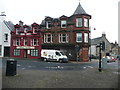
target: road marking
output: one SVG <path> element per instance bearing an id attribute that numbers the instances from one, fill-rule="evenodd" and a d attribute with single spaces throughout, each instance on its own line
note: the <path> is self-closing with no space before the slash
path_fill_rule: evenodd
<path id="1" fill-rule="evenodd" d="M 22 68 L 23 70 L 27 68 Z"/>
<path id="2" fill-rule="evenodd" d="M 85 69 L 87 67 L 82 67 Z"/>
<path id="3" fill-rule="evenodd" d="M 64 68 L 60 66 L 56 66 L 54 67 L 44 67 L 46 68 L 55 69 L 60 68 L 58 69 L 62 69 Z"/>
<path id="4" fill-rule="evenodd" d="M 29 68 L 34 66 L 28 66 Z"/>
<path id="5" fill-rule="evenodd" d="M 22 65 L 18 64 L 17 64 L 18 67 Z"/>
<path id="6" fill-rule="evenodd" d="M 115 74 L 120 74 L 119 72 L 112 72 Z"/>
<path id="7" fill-rule="evenodd" d="M 88 66 L 86 67 L 93 68 L 92 66 Z"/>

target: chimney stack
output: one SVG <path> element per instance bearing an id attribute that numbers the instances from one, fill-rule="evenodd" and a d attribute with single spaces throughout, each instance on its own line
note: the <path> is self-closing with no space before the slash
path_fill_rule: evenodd
<path id="1" fill-rule="evenodd" d="M 23 23 L 20 19 L 19 24 L 21 26 L 23 26 Z"/>

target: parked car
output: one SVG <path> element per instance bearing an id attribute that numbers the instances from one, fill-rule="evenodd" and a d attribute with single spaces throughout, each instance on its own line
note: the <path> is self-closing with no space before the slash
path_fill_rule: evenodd
<path id="1" fill-rule="evenodd" d="M 111 56 L 112 61 L 116 62 L 115 61 L 117 60 L 115 56 Z"/>
<path id="2" fill-rule="evenodd" d="M 120 55 L 117 55 L 117 59 L 120 60 Z"/>
<path id="3" fill-rule="evenodd" d="M 108 62 L 112 62 L 112 58 L 110 56 L 106 56 L 107 63 Z"/>

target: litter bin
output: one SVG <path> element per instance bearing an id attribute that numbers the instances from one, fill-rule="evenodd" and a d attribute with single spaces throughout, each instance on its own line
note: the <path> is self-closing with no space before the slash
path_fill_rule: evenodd
<path id="1" fill-rule="evenodd" d="M 16 71 L 17 61 L 13 59 L 9 59 L 11 60 L 7 60 L 6 67 L 6 76 L 12 76 L 16 75 Z"/>

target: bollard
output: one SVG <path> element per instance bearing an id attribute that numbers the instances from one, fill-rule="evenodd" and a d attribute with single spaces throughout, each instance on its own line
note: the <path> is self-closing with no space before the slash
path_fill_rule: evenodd
<path id="1" fill-rule="evenodd" d="M 17 62 L 16 60 L 12 59 L 8 60 L 7 59 L 6 68 L 6 76 L 12 76 L 16 75 Z"/>

